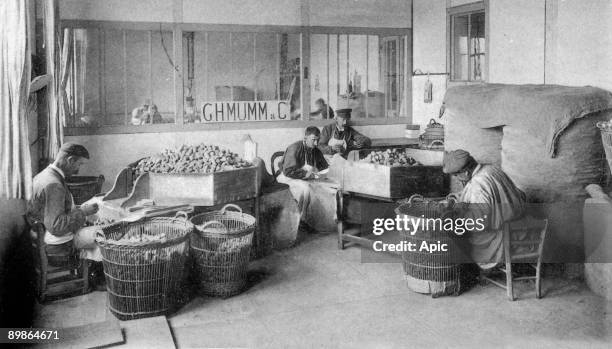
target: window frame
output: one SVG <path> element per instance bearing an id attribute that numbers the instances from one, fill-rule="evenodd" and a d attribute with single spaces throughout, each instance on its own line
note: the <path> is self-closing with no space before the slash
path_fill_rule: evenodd
<path id="1" fill-rule="evenodd" d="M 105 21 L 91 20 L 62 20 L 60 25 L 62 30 L 66 28 L 90 28 L 124 30 L 149 30 L 156 31 L 161 30 L 173 32 L 173 61 L 178 69 L 174 73 L 174 85 L 176 109 L 175 123 L 137 125 L 106 125 L 91 127 L 64 127 L 65 136 L 147 133 L 182 132 L 199 131 L 292 128 L 302 128 L 313 125 L 321 127 L 329 123 L 329 120 L 305 120 L 228 122 L 208 123 L 184 123 L 184 104 L 185 92 L 183 88 L 183 78 L 187 68 L 183 66 L 183 32 L 217 32 L 256 33 L 260 32 L 290 34 L 301 34 L 300 61 L 301 77 L 301 107 L 302 115 L 310 115 L 310 86 L 312 78 L 310 71 L 310 34 L 317 34 L 397 36 L 406 36 L 406 44 L 404 50 L 405 63 L 404 78 L 405 92 L 408 102 L 412 100 L 411 73 L 412 69 L 412 28 L 344 27 L 331 27 L 313 26 L 309 27 L 295 26 L 181 23 Z M 372 125 L 406 124 L 412 122 L 412 106 L 409 102 L 407 117 L 386 118 L 373 118 L 355 119 L 353 124 L 357 126 Z M 307 77 L 304 71 L 308 71 Z"/>
<path id="2" fill-rule="evenodd" d="M 352 122 L 354 125 L 359 123 L 367 125 L 369 120 L 378 120 L 383 119 L 387 120 L 387 124 L 404 123 L 402 122 L 390 122 L 391 120 L 404 121 L 412 121 L 412 96 L 411 75 L 412 69 L 411 57 L 408 51 L 412 49 L 410 32 L 405 33 L 391 32 L 366 33 L 362 32 L 352 33 L 342 33 L 330 32 L 328 27 L 315 32 L 311 30 L 310 35 L 319 35 L 327 37 L 327 95 L 325 99 L 329 104 L 331 100 L 331 85 L 329 81 L 330 72 L 329 67 L 329 55 L 330 37 L 335 36 L 335 41 L 337 46 L 336 57 L 339 63 L 340 41 L 342 35 L 346 37 L 346 60 L 347 64 L 346 71 L 346 76 L 342 77 L 342 81 L 348 82 L 350 79 L 350 72 L 348 66 L 350 61 L 350 36 L 364 36 L 366 40 L 366 46 L 369 47 L 369 37 L 377 37 L 379 50 L 376 54 L 379 58 L 379 66 L 378 76 L 379 84 L 390 91 L 392 85 L 386 70 L 388 67 L 382 58 L 385 57 L 387 62 L 390 58 L 381 51 L 388 48 L 386 45 L 391 42 L 395 42 L 398 48 L 403 48 L 401 54 L 404 58 L 403 62 L 396 61 L 395 66 L 395 74 L 402 76 L 402 88 L 396 88 L 397 109 L 389 109 L 388 101 L 391 96 L 385 92 L 384 97 L 384 115 L 379 118 L 374 118 L 370 117 L 368 102 L 369 98 L 363 99 L 365 118 L 357 118 L 353 117 Z M 399 116 L 401 105 L 401 100 L 405 100 L 410 106 L 410 112 L 405 116 Z M 369 59 L 370 51 L 366 52 L 366 67 L 365 82 L 364 84 L 367 91 L 369 84 Z M 398 116 L 392 117 L 388 116 L 389 110 L 395 110 L 398 114 Z M 338 83 L 340 80 L 339 74 L 340 68 L 340 64 L 336 65 Z M 341 93 L 339 84 L 335 93 Z"/>
<path id="3" fill-rule="evenodd" d="M 446 23 L 447 41 L 447 53 L 446 57 L 447 63 L 447 70 L 449 77 L 449 83 L 478 84 L 489 82 L 490 42 L 489 0 L 484 0 L 476 2 L 447 8 L 447 19 Z M 471 66 L 470 53 L 471 43 L 468 39 L 468 80 L 458 79 L 454 79 L 454 63 L 453 65 L 454 53 L 453 37 L 454 31 L 453 20 L 454 16 L 467 15 L 483 12 L 485 19 L 485 60 L 482 68 L 484 71 L 484 79 L 480 80 L 470 80 L 470 70 L 469 66 Z"/>

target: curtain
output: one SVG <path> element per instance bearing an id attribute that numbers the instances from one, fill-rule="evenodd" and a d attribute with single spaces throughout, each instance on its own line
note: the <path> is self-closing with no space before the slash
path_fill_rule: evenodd
<path id="1" fill-rule="evenodd" d="M 60 51 L 61 45 L 60 41 L 62 32 L 58 32 L 59 13 L 57 0 L 43 0 L 43 7 L 44 39 L 46 63 L 46 72 L 52 76 L 53 80 L 47 89 L 48 116 L 46 138 L 44 153 L 45 158 L 51 161 L 56 157 L 63 140 L 63 128 L 65 121 L 61 116 L 60 108 L 63 109 L 63 99 L 57 98 L 60 96 L 61 76 Z"/>
<path id="2" fill-rule="evenodd" d="M 27 106 L 29 93 L 31 73 L 31 58 L 27 40 L 29 11 L 29 0 L 1 0 L 0 5 L 0 184 L 0 197 L 29 199 L 32 191 L 32 174 L 27 124 Z"/>

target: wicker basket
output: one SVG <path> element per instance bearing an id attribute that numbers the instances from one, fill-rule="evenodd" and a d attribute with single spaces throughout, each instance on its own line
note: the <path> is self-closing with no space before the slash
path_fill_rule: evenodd
<path id="1" fill-rule="evenodd" d="M 256 226 L 255 217 L 243 213 L 239 206 L 228 204 L 219 211 L 207 212 L 194 216 L 191 220 L 195 227 L 195 232 L 191 239 L 191 252 L 194 258 L 194 265 L 201 292 L 206 295 L 213 296 L 227 297 L 241 293 L 247 283 L 247 270 L 250 258 L 253 236 Z M 239 211 L 228 211 L 229 206 Z"/>
<path id="2" fill-rule="evenodd" d="M 193 229 L 185 214 L 185 218 L 158 217 L 130 223 L 121 222 L 104 227 L 96 237 L 96 241 L 101 250 L 109 300 L 110 311 L 120 320 L 128 320 L 169 314 L 174 311 L 181 287 L 188 249 L 188 238 Z"/>
<path id="3" fill-rule="evenodd" d="M 73 197 L 75 205 L 80 205 L 90 199 L 96 194 L 100 193 L 103 184 L 105 180 L 104 176 L 100 175 L 99 177 L 89 176 L 74 176 L 69 178 L 66 183 Z"/>
<path id="4" fill-rule="evenodd" d="M 461 249 L 456 235 L 443 230 L 430 229 L 426 230 L 419 230 L 412 235 L 406 231 L 402 230 L 403 237 L 406 241 L 414 243 L 417 251 L 406 251 L 402 252 L 403 268 L 408 281 L 415 279 L 438 283 L 440 287 L 432 288 L 444 288 L 446 294 L 459 294 L 462 265 L 457 262 L 461 260 Z M 402 204 L 395 209 L 396 214 L 402 217 L 407 216 L 411 218 L 444 218 L 440 204 L 445 198 L 431 198 L 425 199 L 419 195 L 414 195 L 407 202 Z M 449 252 L 440 252 L 418 251 L 423 242 L 428 243 L 440 243 L 449 245 Z M 417 292 L 423 291 L 410 287 Z"/>
<path id="5" fill-rule="evenodd" d="M 445 131 L 444 133 L 444 126 L 433 119 L 431 119 L 425 130 L 425 133 L 419 136 L 420 143 L 422 147 L 430 149 L 438 149 L 443 148 Z"/>

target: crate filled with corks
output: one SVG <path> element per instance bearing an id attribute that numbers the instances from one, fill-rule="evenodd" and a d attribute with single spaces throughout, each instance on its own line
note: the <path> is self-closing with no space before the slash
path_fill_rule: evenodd
<path id="1" fill-rule="evenodd" d="M 213 145 L 200 144 L 198 145 L 184 145 L 175 150 L 166 149 L 161 153 L 142 159 L 135 165 L 134 170 L 136 179 L 130 196 L 122 203 L 122 207 L 130 207 L 144 199 L 152 200 L 157 205 L 168 205 L 187 204 L 203 206 L 210 206 L 253 198 L 259 193 L 257 168 L 229 150 Z"/>
<path id="2" fill-rule="evenodd" d="M 385 149 L 371 152 L 359 161 L 347 161 L 342 168 L 342 178 L 341 183 L 343 191 L 357 193 L 387 199 L 396 199 L 407 198 L 414 194 L 419 194 L 432 197 L 448 195 L 449 185 L 449 177 L 442 172 L 442 166 L 423 164 L 410 155 L 410 149 Z"/>

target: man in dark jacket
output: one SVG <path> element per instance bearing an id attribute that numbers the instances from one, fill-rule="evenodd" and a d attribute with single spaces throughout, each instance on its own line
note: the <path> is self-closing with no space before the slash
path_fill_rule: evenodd
<path id="1" fill-rule="evenodd" d="M 335 123 L 327 125 L 322 129 L 321 136 L 318 147 L 324 154 L 329 155 L 339 154 L 345 158 L 351 150 L 366 148 L 371 145 L 371 140 L 367 137 L 354 130 L 350 125 L 351 109 L 340 109 L 336 111 Z"/>
<path id="2" fill-rule="evenodd" d="M 77 174 L 80 167 L 89 157 L 89 153 L 83 146 L 72 143 L 64 143 L 61 148 L 54 162 L 33 178 L 33 197 L 28 203 L 27 215 L 30 222 L 38 221 L 44 224 L 46 231 L 44 239 L 47 253 L 63 255 L 71 253 L 72 247 L 80 250 L 82 258 L 102 262 L 102 258 L 99 249 L 94 240 L 95 236 L 94 230 L 82 230 L 85 224 L 86 216 L 95 214 L 98 210 L 97 204 L 75 207 L 72 195 L 67 187 L 66 178 Z M 94 265 L 93 271 L 101 274 L 101 263 Z M 100 274 L 94 276 L 100 278 Z"/>
<path id="3" fill-rule="evenodd" d="M 305 218 L 309 206 L 312 189 L 308 180 L 317 178 L 318 172 L 328 168 L 328 164 L 320 150 L 317 147 L 319 140 L 320 132 L 317 127 L 311 126 L 305 129 L 304 139 L 292 144 L 286 149 L 281 167 L 281 173 L 277 178 L 278 182 L 288 184 L 293 197 L 297 200 L 298 206 L 301 212 L 302 218 Z"/>

